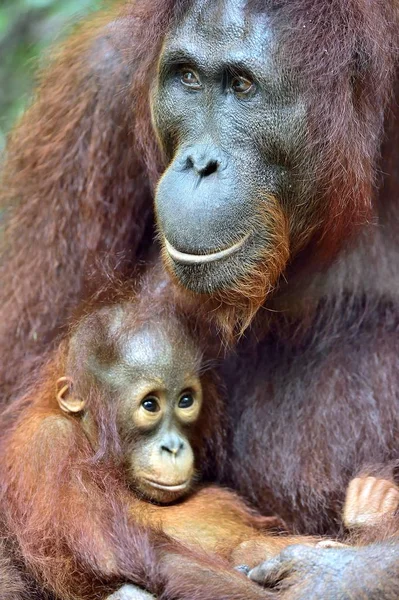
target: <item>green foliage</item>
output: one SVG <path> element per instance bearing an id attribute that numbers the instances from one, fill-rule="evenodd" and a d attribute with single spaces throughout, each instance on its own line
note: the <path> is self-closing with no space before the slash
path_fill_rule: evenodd
<path id="1" fill-rule="evenodd" d="M 29 100 L 34 81 L 34 74 L 37 67 L 38 58 L 45 48 L 57 40 L 67 26 L 92 10 L 100 6 L 100 0 L 0 0 L 0 150 L 4 147 L 6 135 L 12 125 L 21 113 Z"/>

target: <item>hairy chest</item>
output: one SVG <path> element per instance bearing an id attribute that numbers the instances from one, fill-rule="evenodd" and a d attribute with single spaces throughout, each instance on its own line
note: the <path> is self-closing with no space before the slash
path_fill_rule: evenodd
<path id="1" fill-rule="evenodd" d="M 397 335 L 372 335 L 368 332 L 352 338 L 342 337 L 296 347 L 271 338 L 256 346 L 246 345 L 223 366 L 223 375 L 227 384 L 227 404 L 231 422 L 230 457 L 226 482 L 236 488 L 264 512 L 273 511 L 286 519 L 288 524 L 308 533 L 320 533 L 337 530 L 340 525 L 340 513 L 349 479 L 368 465 L 384 464 L 399 457 L 399 344 Z"/>

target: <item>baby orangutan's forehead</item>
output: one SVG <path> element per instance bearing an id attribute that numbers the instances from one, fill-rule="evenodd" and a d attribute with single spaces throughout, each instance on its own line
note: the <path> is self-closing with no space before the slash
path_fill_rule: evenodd
<path id="1" fill-rule="evenodd" d="M 87 320 L 73 337 L 70 344 L 67 370 L 75 373 L 76 383 L 86 384 L 87 376 L 94 377 L 100 382 L 112 388 L 124 387 L 136 381 L 152 381 L 170 389 L 183 385 L 188 378 L 198 375 L 201 364 L 201 354 L 185 327 L 171 316 L 167 318 L 160 317 L 157 321 L 142 325 L 138 325 L 133 311 L 119 306 L 112 310 L 108 308 L 100 311 Z"/>
<path id="2" fill-rule="evenodd" d="M 138 372 L 142 375 L 148 375 L 154 377 L 159 377 L 166 380 L 170 377 L 183 376 L 197 373 L 199 369 L 200 358 L 199 353 L 183 328 L 177 328 L 170 324 L 163 322 L 155 324 L 147 325 L 132 334 L 123 336 L 120 341 L 120 358 L 124 366 L 133 372 Z"/>

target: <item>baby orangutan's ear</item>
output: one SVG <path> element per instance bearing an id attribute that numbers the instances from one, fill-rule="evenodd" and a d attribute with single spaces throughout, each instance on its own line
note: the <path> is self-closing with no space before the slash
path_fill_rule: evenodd
<path id="1" fill-rule="evenodd" d="M 80 399 L 76 397 L 73 391 L 73 382 L 71 378 L 67 377 L 62 377 L 58 379 L 56 386 L 56 395 L 57 401 L 61 409 L 65 412 L 69 414 L 75 414 L 83 411 L 85 405 L 85 401 Z"/>

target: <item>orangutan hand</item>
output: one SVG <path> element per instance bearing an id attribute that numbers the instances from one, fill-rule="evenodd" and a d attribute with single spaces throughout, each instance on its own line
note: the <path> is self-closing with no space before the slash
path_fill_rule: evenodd
<path id="1" fill-rule="evenodd" d="M 287 547 L 277 556 L 263 563 L 251 570 L 248 576 L 257 583 L 280 591 L 278 598 L 284 600 L 397 600 L 399 596 L 399 543 L 397 537 L 389 541 L 362 547 L 336 547 L 326 548 L 315 546 L 295 545 Z"/>

